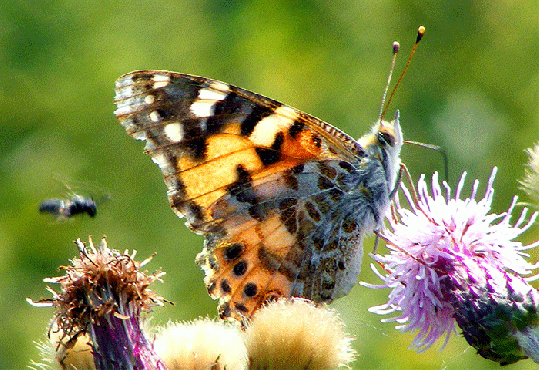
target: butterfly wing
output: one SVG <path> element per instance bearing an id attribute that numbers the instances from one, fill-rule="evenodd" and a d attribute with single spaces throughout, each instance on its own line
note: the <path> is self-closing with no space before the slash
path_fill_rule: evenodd
<path id="1" fill-rule="evenodd" d="M 188 228 L 206 237 L 203 251 L 196 258 L 205 272 L 205 282 L 210 296 L 220 299 L 219 312 L 221 317 L 248 317 L 267 300 L 277 297 L 299 296 L 319 301 L 329 301 L 348 292 L 357 277 L 362 251 L 360 247 L 364 232 L 370 232 L 379 222 L 378 201 L 384 194 L 372 194 L 374 188 L 365 182 L 374 175 L 386 179 L 379 161 L 370 161 L 363 147 L 345 133 L 314 117 L 260 95 L 212 79 L 163 71 L 137 71 L 122 76 L 116 83 L 116 115 L 129 134 L 137 139 L 146 141 L 145 149 L 163 173 L 171 206 L 178 216 L 187 218 Z"/>

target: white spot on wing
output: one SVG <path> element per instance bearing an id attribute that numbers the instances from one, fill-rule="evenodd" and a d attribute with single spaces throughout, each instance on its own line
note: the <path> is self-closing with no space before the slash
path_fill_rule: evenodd
<path id="1" fill-rule="evenodd" d="M 224 92 L 211 89 L 201 89 L 198 96 L 200 100 L 222 100 L 229 94 L 226 92 Z"/>
<path id="2" fill-rule="evenodd" d="M 152 95 L 147 95 L 144 99 L 144 103 L 148 105 L 153 104 L 155 100 L 154 96 Z"/>
<path id="3" fill-rule="evenodd" d="M 153 87 L 155 89 L 167 86 L 170 82 L 170 77 L 167 75 L 155 74 L 153 77 L 154 84 Z"/>
<path id="4" fill-rule="evenodd" d="M 199 101 L 195 101 L 191 106 L 190 109 L 193 114 L 198 117 L 209 117 L 213 115 L 213 108 L 215 101 L 213 100 L 197 100 Z"/>
<path id="5" fill-rule="evenodd" d="M 149 117 L 153 122 L 157 122 L 159 121 L 161 117 L 160 116 L 156 111 L 152 111 L 149 116 Z"/>
<path id="6" fill-rule="evenodd" d="M 272 145 L 275 140 L 275 136 L 280 132 L 285 132 L 287 128 L 291 126 L 297 117 L 296 111 L 289 107 L 280 107 L 271 115 L 266 117 L 257 123 L 249 138 L 257 145 L 265 146 L 268 147 Z"/>
<path id="7" fill-rule="evenodd" d="M 164 128 L 164 132 L 167 137 L 172 141 L 175 142 L 179 142 L 183 139 L 184 133 L 183 127 L 182 124 L 178 123 L 173 123 L 166 125 Z"/>

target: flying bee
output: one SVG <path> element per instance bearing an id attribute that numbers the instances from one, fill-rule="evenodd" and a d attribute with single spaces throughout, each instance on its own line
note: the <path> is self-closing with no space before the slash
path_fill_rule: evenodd
<path id="1" fill-rule="evenodd" d="M 41 203 L 39 209 L 40 213 L 46 213 L 55 215 L 61 218 L 70 218 L 77 215 L 86 213 L 91 217 L 95 217 L 97 213 L 97 205 L 93 198 L 85 198 L 80 195 L 74 194 L 71 199 L 47 199 Z"/>
<path id="2" fill-rule="evenodd" d="M 98 200 L 91 197 L 85 196 L 75 193 L 71 187 L 64 183 L 64 186 L 67 188 L 68 192 L 64 198 L 53 198 L 42 201 L 39 207 L 39 212 L 57 216 L 58 220 L 66 220 L 78 215 L 86 214 L 92 218 L 97 215 L 97 206 L 111 197 L 108 195 L 101 196 Z"/>

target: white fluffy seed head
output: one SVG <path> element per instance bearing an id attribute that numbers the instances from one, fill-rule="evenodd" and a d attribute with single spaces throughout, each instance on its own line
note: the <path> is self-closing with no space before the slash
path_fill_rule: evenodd
<path id="1" fill-rule="evenodd" d="M 205 370 L 211 369 L 222 370 L 243 370 L 247 368 L 247 355 L 243 337 L 241 332 L 237 326 L 231 324 L 204 319 L 201 319 L 186 323 L 171 323 L 157 331 L 154 347 L 156 352 L 166 365 L 168 370 L 182 369 Z"/>
<path id="2" fill-rule="evenodd" d="M 315 306 L 312 302 L 301 299 L 282 299 L 267 305 L 255 313 L 251 326 L 246 331 L 246 342 L 251 370 L 258 369 L 298 369 L 321 370 L 333 369 L 341 366 L 346 367 L 353 361 L 355 353 L 351 347 L 351 339 L 344 331 L 344 324 L 338 317 L 335 311 L 323 306 Z"/>

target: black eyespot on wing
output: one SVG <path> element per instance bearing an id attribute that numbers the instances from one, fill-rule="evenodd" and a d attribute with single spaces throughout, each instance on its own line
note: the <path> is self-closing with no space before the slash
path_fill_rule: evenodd
<path id="1" fill-rule="evenodd" d="M 240 257 L 243 251 L 243 245 L 239 243 L 233 243 L 225 248 L 224 251 L 224 256 L 227 261 L 233 261 Z"/>
<path id="2" fill-rule="evenodd" d="M 256 296 L 257 292 L 257 285 L 254 283 L 247 283 L 244 288 L 244 292 L 245 296 L 249 297 L 253 297 Z"/>
<path id="3" fill-rule="evenodd" d="M 220 284 L 221 290 L 224 293 L 230 293 L 231 291 L 232 290 L 230 285 L 226 279 L 223 279 Z"/>
<path id="4" fill-rule="evenodd" d="M 247 262 L 244 260 L 242 260 L 235 265 L 234 265 L 233 269 L 233 273 L 237 276 L 242 276 L 247 270 Z"/>

